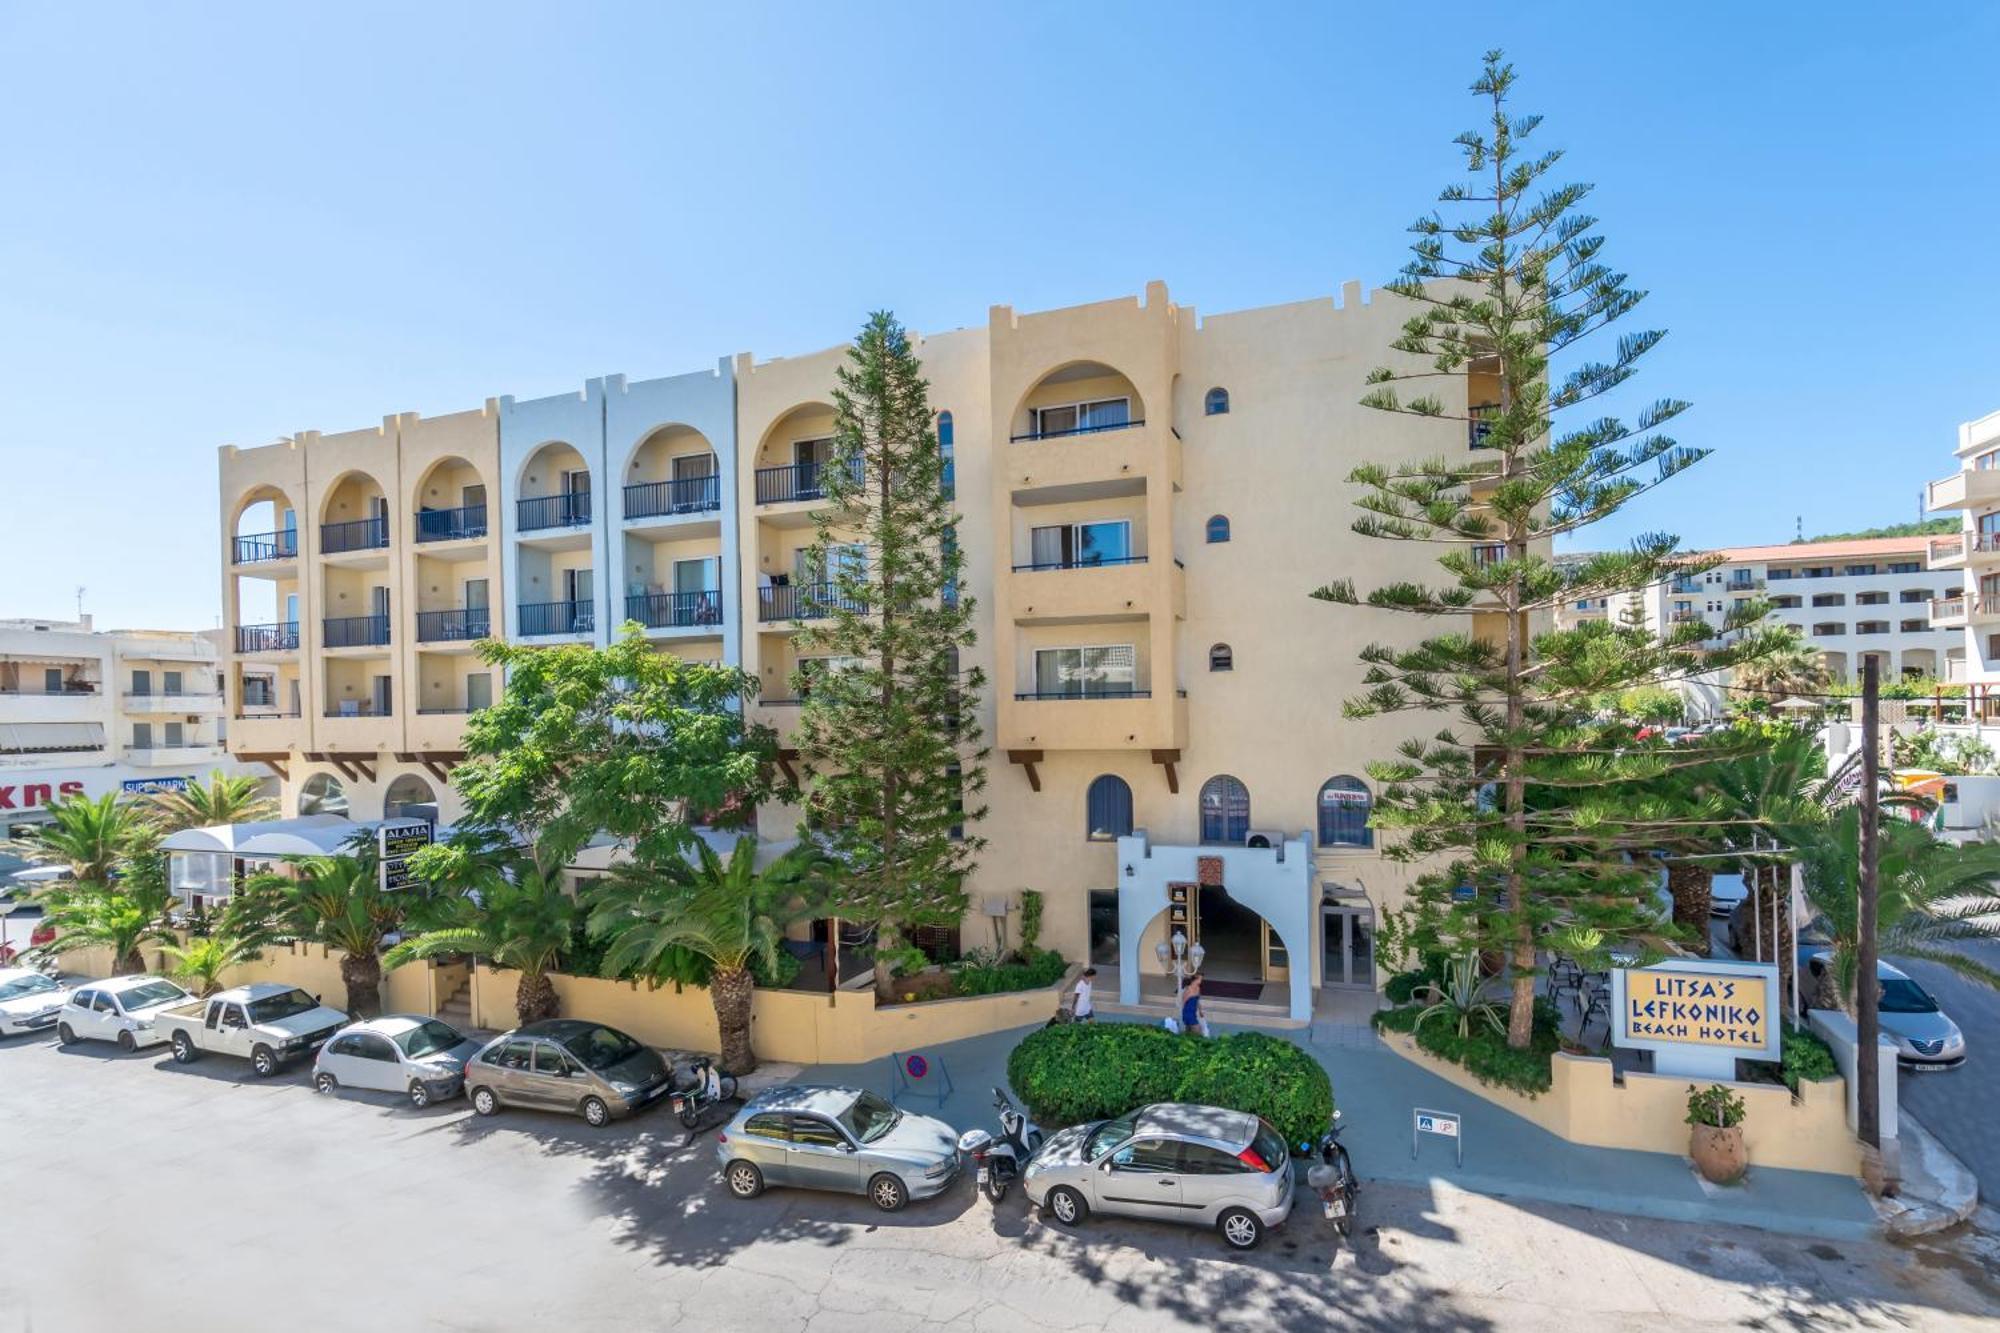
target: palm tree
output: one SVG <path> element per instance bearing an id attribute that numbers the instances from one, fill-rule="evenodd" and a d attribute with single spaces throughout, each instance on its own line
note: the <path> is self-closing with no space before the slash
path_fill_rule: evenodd
<path id="1" fill-rule="evenodd" d="M 1936 839 L 1926 827 L 1892 816 L 1881 819 L 1878 841 L 1877 941 L 1879 954 L 1934 962 L 1975 983 L 2000 991 L 2000 972 L 1958 951 L 1940 945 L 2000 937 L 2000 844 L 1953 845 Z M 1801 849 L 1808 899 L 1832 938 L 1834 1001 L 1852 1014 L 1856 991 L 1860 918 L 1858 850 L 1862 811 L 1850 805 L 1836 813 Z"/>
<path id="2" fill-rule="evenodd" d="M 559 866 L 546 871 L 530 856 L 517 856 L 505 864 L 476 859 L 468 868 L 462 892 L 429 903 L 427 914 L 433 918 L 383 955 L 383 965 L 392 970 L 409 962 L 453 954 L 483 955 L 497 966 L 520 971 L 515 1008 L 522 1024 L 555 1016 L 560 1002 L 549 976 L 571 947 L 582 909 L 562 884 Z"/>
<path id="3" fill-rule="evenodd" d="M 140 822 L 122 835 L 123 850 L 101 879 L 79 877 L 34 895 L 45 907 L 44 924 L 56 930 L 55 938 L 48 948 L 59 955 L 97 947 L 110 952 L 115 972 L 128 973 L 144 972 L 143 944 L 173 940 L 165 924 L 176 899 L 168 885 L 166 857 L 157 847 L 158 832 Z"/>
<path id="4" fill-rule="evenodd" d="M 252 892 L 270 891 L 278 896 L 281 916 L 302 936 L 342 951 L 341 971 L 349 1013 L 357 1017 L 379 1015 L 383 959 L 380 952 L 385 936 L 397 928 L 403 917 L 403 903 L 381 890 L 377 858 L 366 852 L 292 859 L 293 875 L 259 875 L 248 886 Z"/>
<path id="5" fill-rule="evenodd" d="M 145 812 L 166 832 L 228 824 L 255 822 L 273 818 L 278 810 L 277 802 L 263 795 L 259 779 L 248 776 L 228 776 L 215 769 L 205 782 L 191 782 L 185 790 L 160 792 L 147 797 Z"/>
<path id="6" fill-rule="evenodd" d="M 1732 685 L 1754 698 L 1761 698 L 1771 703 L 1792 695 L 1815 695 L 1824 692 L 1832 682 L 1822 654 L 1811 647 L 1794 630 L 1789 644 L 1733 670 Z"/>
<path id="7" fill-rule="evenodd" d="M 162 946 L 162 953 L 175 962 L 169 973 L 176 978 L 196 985 L 198 995 L 204 998 L 222 989 L 221 976 L 228 971 L 260 957 L 259 946 L 251 939 L 220 935 L 191 939 L 185 946 L 168 944 Z"/>
<path id="8" fill-rule="evenodd" d="M 107 885 L 122 862 L 142 841 L 143 822 L 135 805 L 120 802 L 115 794 L 109 793 L 94 800 L 76 793 L 47 805 L 49 820 L 12 842 L 23 856 L 38 863 L 65 866 L 78 884 Z"/>
<path id="9" fill-rule="evenodd" d="M 740 1076 L 756 1067 L 750 1028 L 755 984 L 752 967 L 775 968 L 785 925 L 819 914 L 827 862 L 816 849 L 803 844 L 760 871 L 755 867 L 756 839 L 739 837 L 726 863 L 705 841 L 695 844 L 696 860 L 677 858 L 661 866 L 629 862 L 617 866 L 590 894 L 589 936 L 609 941 L 601 969 L 606 976 L 641 975 L 655 982 L 672 981 L 707 985 L 718 1022 L 723 1070 Z"/>

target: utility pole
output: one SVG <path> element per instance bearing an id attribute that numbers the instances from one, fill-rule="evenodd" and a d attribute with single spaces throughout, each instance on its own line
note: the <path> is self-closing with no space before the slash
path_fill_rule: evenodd
<path id="1" fill-rule="evenodd" d="M 1862 765 L 1859 864 L 1859 933 L 1856 989 L 1857 1039 L 1857 1132 L 1867 1152 L 1881 1153 L 1878 983 L 1877 974 L 1878 851 L 1879 779 L 1878 730 L 1879 726 L 1878 661 L 1871 656 L 1863 662 L 1862 699 Z"/>

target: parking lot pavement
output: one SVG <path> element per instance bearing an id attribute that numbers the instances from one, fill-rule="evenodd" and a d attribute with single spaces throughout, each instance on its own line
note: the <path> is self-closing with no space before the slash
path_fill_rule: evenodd
<path id="1" fill-rule="evenodd" d="M 777 1190 L 746 1204 L 722 1195 L 711 1162 L 712 1129 L 690 1142 L 676 1121 L 656 1111 L 595 1131 L 568 1117 L 517 1111 L 479 1120 L 460 1101 L 420 1112 L 389 1096 L 313 1094 L 304 1067 L 258 1082 L 241 1063 L 211 1057 L 183 1068 L 156 1051 L 125 1058 L 105 1044 L 63 1049 L 41 1038 L 0 1042 L 0 1333 L 173 1329 L 619 1329 L 784 1330 L 1273 1328 L 1540 1329 L 1584 1322 L 1594 1330 L 1764 1326 L 1955 1328 L 2000 1314 L 2000 1294 L 1989 1271 L 1945 1251 L 1897 1251 L 1879 1243 L 1796 1240 L 1723 1226 L 1633 1220 L 1465 1193 L 1441 1181 L 1368 1185 L 1360 1201 L 1363 1232 L 1350 1247 L 1303 1209 L 1247 1262 L 1230 1258 L 1207 1231 L 1104 1218 L 1071 1235 L 1041 1222 L 1017 1192 L 995 1210 L 965 1182 L 947 1197 L 885 1216 L 859 1199 Z"/>

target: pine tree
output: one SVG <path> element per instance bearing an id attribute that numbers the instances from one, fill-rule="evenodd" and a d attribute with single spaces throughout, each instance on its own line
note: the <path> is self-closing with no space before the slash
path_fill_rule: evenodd
<path id="1" fill-rule="evenodd" d="M 960 653 L 974 644 L 973 601 L 964 591 L 952 510 L 921 365 L 902 326 L 886 311 L 870 316 L 837 376 L 834 454 L 824 470 L 827 507 L 819 512 L 811 565 L 828 587 L 821 619 L 795 636 L 800 652 L 833 657 L 838 667 L 794 678 L 802 702 L 798 746 L 807 771 L 806 821 L 840 865 L 835 884 L 839 915 L 875 926 L 878 994 L 891 994 L 889 957 L 913 925 L 957 923 L 966 908 L 963 881 L 985 841 L 966 830 L 985 813 L 972 803 L 985 784 L 985 749 L 976 717 L 982 671 L 960 668 Z"/>
<path id="2" fill-rule="evenodd" d="M 1589 185 L 1544 183 L 1562 154 L 1525 149 L 1541 118 L 1508 114 L 1514 71 L 1493 51 L 1471 91 L 1490 107 L 1488 127 L 1457 136 L 1468 178 L 1439 195 L 1457 216 L 1426 215 L 1412 225 L 1414 257 L 1387 289 L 1415 308 L 1392 345 L 1399 362 L 1370 373 L 1366 407 L 1450 423 L 1451 454 L 1424 461 L 1361 465 L 1349 478 L 1366 489 L 1353 530 L 1370 538 L 1442 544 L 1440 586 L 1400 581 L 1359 594 L 1346 579 L 1317 590 L 1319 599 L 1433 617 L 1473 618 L 1465 628 L 1408 645 L 1364 648 L 1366 693 L 1345 705 L 1354 719 L 1420 710 L 1452 715 L 1453 721 L 1368 769 L 1383 786 L 1372 822 L 1389 834 L 1387 855 L 1423 866 L 1410 895 L 1421 934 L 1459 953 L 1499 954 L 1510 969 L 1509 1045 L 1531 1043 L 1538 942 L 1572 926 L 1624 938 L 1657 925 L 1654 867 L 1631 857 L 1680 829 L 1713 825 L 1725 815 L 1705 796 L 1675 796 L 1661 776 L 1716 754 L 1636 741 L 1630 725 L 1593 719 L 1591 697 L 1754 660 L 1770 648 L 1761 598 L 1733 613 L 1721 643 L 1697 620 L 1650 629 L 1629 618 L 1534 635 L 1530 624 L 1564 601 L 1634 592 L 1677 574 L 1698 574 L 1716 562 L 1678 554 L 1671 534 L 1645 534 L 1624 550 L 1553 562 L 1548 543 L 1606 517 L 1706 456 L 1659 432 L 1687 406 L 1669 398 L 1642 407 L 1628 425 L 1595 403 L 1624 383 L 1663 333 L 1623 332 L 1604 360 L 1585 359 L 1580 346 L 1630 313 L 1644 296 L 1598 259 L 1604 242 L 1581 207 Z M 1569 363 L 1552 383 L 1551 358 Z"/>

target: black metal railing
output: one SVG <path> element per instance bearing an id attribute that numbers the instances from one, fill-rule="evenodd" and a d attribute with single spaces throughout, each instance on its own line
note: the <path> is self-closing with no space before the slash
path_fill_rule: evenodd
<path id="1" fill-rule="evenodd" d="M 416 632 L 418 642 L 452 642 L 484 639 L 492 636 L 491 611 L 486 607 L 418 612 Z"/>
<path id="2" fill-rule="evenodd" d="M 1012 572 L 1027 572 L 1053 570 L 1066 570 L 1086 568 L 1146 564 L 1149 557 L 1139 555 L 1134 556 L 1103 558 L 1087 557 L 1045 562 L 1012 565 Z"/>
<path id="3" fill-rule="evenodd" d="M 594 603 L 578 601 L 560 601 L 545 603 L 521 604 L 517 607 L 520 625 L 519 632 L 524 636 L 594 633 Z"/>
<path id="4" fill-rule="evenodd" d="M 1013 697 L 1018 701 L 1119 699 L 1149 699 L 1152 692 L 1148 689 L 1107 687 L 1098 689 L 1016 693 Z"/>
<path id="5" fill-rule="evenodd" d="M 487 507 L 483 504 L 458 508 L 419 510 L 416 515 L 416 541 L 420 543 L 482 537 L 488 532 Z"/>
<path id="6" fill-rule="evenodd" d="M 757 469 L 755 476 L 755 504 L 765 504 L 825 499 L 827 475 L 835 465 L 831 463 L 801 463 L 779 467 Z M 862 464 L 857 460 L 850 465 L 850 474 L 858 484 L 862 478 Z"/>
<path id="7" fill-rule="evenodd" d="M 649 628 L 681 628 L 719 625 L 722 620 L 722 596 L 719 590 L 704 590 L 667 593 L 632 593 L 627 596 L 626 613 L 628 619 L 635 620 Z"/>
<path id="8" fill-rule="evenodd" d="M 39 697 L 53 697 L 93 695 L 97 693 L 97 684 L 89 682 L 65 682 L 58 688 L 9 686 L 0 686 L 0 695 Z"/>
<path id="9" fill-rule="evenodd" d="M 385 547 L 389 544 L 388 524 L 385 517 L 321 524 L 321 553 L 332 554 Z"/>
<path id="10" fill-rule="evenodd" d="M 1143 418 L 1113 423 L 1082 425 L 1061 429 L 1035 431 L 1010 437 L 1010 443 L 1099 434 L 1140 427 L 1146 424 Z"/>
<path id="11" fill-rule="evenodd" d="M 624 489 L 624 518 L 631 519 L 703 512 L 720 509 L 720 475 L 709 475 L 627 485 Z"/>
<path id="12" fill-rule="evenodd" d="M 841 596 L 837 583 L 820 582 L 777 586 L 759 589 L 759 620 L 765 622 L 789 620 L 804 620 L 825 618 L 837 610 L 849 610 L 865 613 L 867 609 L 865 603 Z"/>
<path id="13" fill-rule="evenodd" d="M 295 528 L 277 531 L 234 537 L 233 562 L 239 564 L 245 564 L 295 558 L 297 554 L 297 533 Z"/>
<path id="14" fill-rule="evenodd" d="M 323 619 L 323 647 L 338 648 L 387 645 L 390 641 L 390 618 L 386 614 Z"/>
<path id="15" fill-rule="evenodd" d="M 374 700 L 353 700 L 327 706 L 322 715 L 327 718 L 376 718 L 393 716 L 393 706 L 378 708 Z"/>
<path id="16" fill-rule="evenodd" d="M 517 524 L 520 531 L 528 531 L 585 525 L 591 521 L 591 495 L 589 491 L 575 491 L 546 496 L 521 498 L 517 502 Z"/>
<path id="17" fill-rule="evenodd" d="M 299 648 L 299 626 L 296 621 L 269 624 L 239 625 L 236 629 L 236 651 L 241 653 L 293 651 Z"/>

